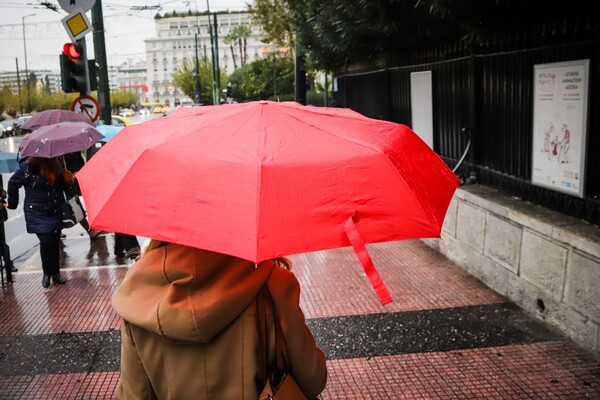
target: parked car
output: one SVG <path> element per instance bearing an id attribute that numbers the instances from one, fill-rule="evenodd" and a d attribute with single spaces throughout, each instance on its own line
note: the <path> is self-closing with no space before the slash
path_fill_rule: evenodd
<path id="1" fill-rule="evenodd" d="M 12 119 L 8 119 L 0 122 L 1 136 L 3 138 L 7 137 L 14 136 L 14 129 L 13 124 L 14 126 L 14 120 Z"/>
<path id="2" fill-rule="evenodd" d="M 119 113 L 119 115 L 123 117 L 132 117 L 136 115 L 136 112 L 133 110 L 129 108 L 123 108 Z"/>
<path id="3" fill-rule="evenodd" d="M 111 124 L 117 126 L 126 126 L 135 124 L 136 123 L 127 118 L 120 115 L 111 115 Z"/>
<path id="4" fill-rule="evenodd" d="M 31 119 L 31 115 L 23 115 L 14 120 L 13 129 L 14 135 L 20 135 L 25 133 L 21 131 L 21 127 L 30 117 Z"/>

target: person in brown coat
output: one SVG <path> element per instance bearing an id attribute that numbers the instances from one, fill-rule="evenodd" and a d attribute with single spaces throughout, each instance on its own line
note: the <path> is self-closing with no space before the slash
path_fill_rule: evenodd
<path id="1" fill-rule="evenodd" d="M 256 297 L 262 287 L 266 284 L 287 345 L 291 373 L 308 399 L 314 399 L 324 390 L 327 378 L 326 361 L 323 353 L 317 346 L 299 305 L 300 285 L 292 272 L 280 266 L 279 259 L 256 264 L 231 256 L 176 244 L 161 242 L 153 240 L 144 254 L 130 269 L 112 299 L 112 306 L 122 318 L 121 378 L 116 391 L 116 399 L 211 399 L 222 400 L 257 399 L 263 383 L 257 382 L 259 371 L 259 335 L 258 331 Z M 269 355 L 274 358 L 274 330 L 269 335 Z M 267 309 L 267 319 L 272 314 Z"/>

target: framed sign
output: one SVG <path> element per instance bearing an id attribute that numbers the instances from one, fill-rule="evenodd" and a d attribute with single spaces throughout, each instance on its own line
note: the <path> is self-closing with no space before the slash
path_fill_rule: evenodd
<path id="1" fill-rule="evenodd" d="M 589 72 L 589 59 L 565 62 L 535 65 L 534 72 L 532 174 L 532 184 L 578 196 L 583 198 L 587 131 Z"/>
<path id="2" fill-rule="evenodd" d="M 94 122 L 99 118 L 100 114 L 100 107 L 98 102 L 95 98 L 86 95 L 82 95 L 75 99 L 72 103 L 70 109 L 75 112 L 81 114 L 85 115 L 90 118 L 91 121 Z"/>
<path id="3" fill-rule="evenodd" d="M 73 42 L 82 38 L 88 33 L 93 30 L 92 26 L 84 11 L 80 9 L 73 12 L 61 20 L 69 36 Z"/>
<path id="4" fill-rule="evenodd" d="M 433 101 L 432 74 L 431 70 L 430 71 L 416 72 L 410 74 L 411 108 L 411 112 L 412 130 L 419 136 L 433 149 L 434 145 L 433 138 Z"/>
<path id="5" fill-rule="evenodd" d="M 57 0 L 62 9 L 69 13 L 70 13 L 80 8 L 85 12 L 89 11 L 94 5 L 96 0 Z"/>

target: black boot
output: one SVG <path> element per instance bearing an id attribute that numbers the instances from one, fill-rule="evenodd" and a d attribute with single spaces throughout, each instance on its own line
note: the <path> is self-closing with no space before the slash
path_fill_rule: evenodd
<path id="1" fill-rule="evenodd" d="M 68 281 L 59 274 L 54 274 L 56 275 L 52 275 L 52 279 L 55 284 L 64 284 Z"/>
<path id="2" fill-rule="evenodd" d="M 42 284 L 42 285 L 44 288 L 48 288 L 50 285 L 50 275 L 43 275 Z"/>

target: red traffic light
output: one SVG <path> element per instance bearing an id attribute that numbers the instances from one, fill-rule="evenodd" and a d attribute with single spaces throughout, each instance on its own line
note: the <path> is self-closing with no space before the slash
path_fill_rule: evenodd
<path id="1" fill-rule="evenodd" d="M 67 55 L 72 61 L 76 61 L 80 59 L 82 55 L 82 52 L 80 48 L 77 44 L 73 43 L 65 43 L 63 47 L 63 54 Z"/>

